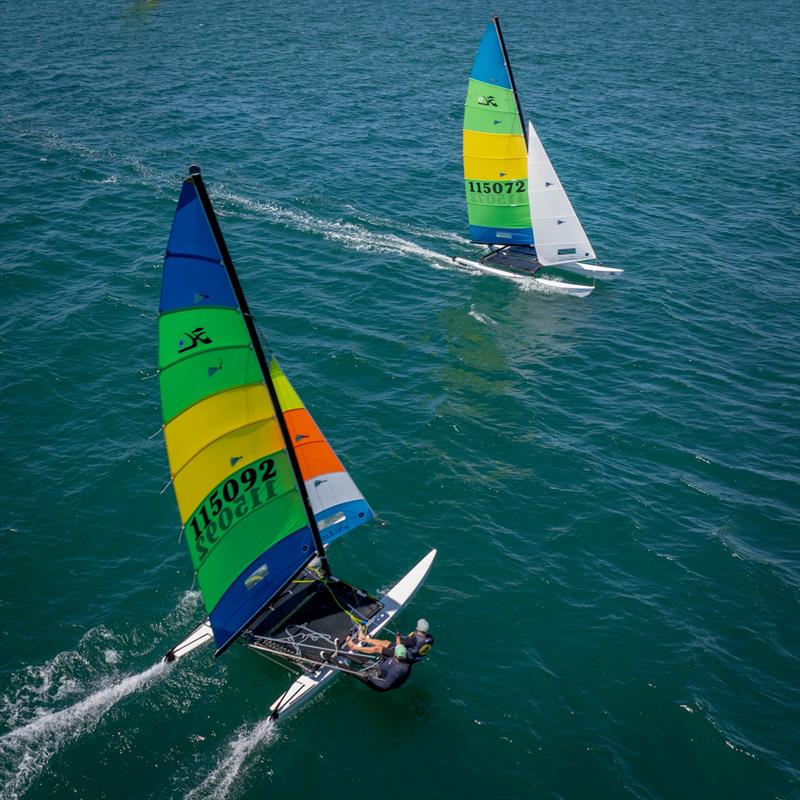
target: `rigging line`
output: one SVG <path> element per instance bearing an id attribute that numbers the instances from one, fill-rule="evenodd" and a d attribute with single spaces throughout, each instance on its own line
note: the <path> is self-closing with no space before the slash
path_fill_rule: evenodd
<path id="1" fill-rule="evenodd" d="M 287 670 L 290 674 L 295 675 L 301 674 L 301 672 L 280 661 L 268 654 L 264 652 L 256 651 L 260 655 L 271 662 Z"/>
<path id="2" fill-rule="evenodd" d="M 172 477 L 171 477 L 167 484 L 164 486 L 159 495 L 163 495 L 164 493 L 173 483 L 174 478 Z"/>
<path id="3" fill-rule="evenodd" d="M 352 622 L 357 625 L 368 624 L 368 618 L 359 616 L 355 616 L 355 610 L 348 604 L 350 611 L 342 605 L 329 585 L 328 580 L 322 580 L 323 583 L 341 610 L 345 612 Z"/>
<path id="4" fill-rule="evenodd" d="M 367 658 L 375 662 L 379 661 L 380 657 L 374 654 L 362 653 L 355 651 L 344 650 L 336 646 L 334 641 L 334 647 L 326 647 L 315 644 L 313 637 L 308 637 L 312 640 L 308 642 L 304 639 L 296 641 L 297 634 L 289 634 L 290 639 L 283 639 L 258 635 L 254 635 L 253 639 L 257 644 L 266 643 L 274 643 L 286 646 L 292 645 L 296 648 L 304 647 L 310 647 L 321 652 L 339 653 L 345 656 L 348 656 L 354 653 L 362 657 Z M 329 635 L 317 634 L 317 638 L 330 639 Z M 276 655 L 282 656 L 283 652 Z"/>
<path id="5" fill-rule="evenodd" d="M 375 665 L 371 664 L 363 669 L 358 671 L 346 668 L 328 661 L 324 662 L 319 662 L 308 658 L 287 653 L 283 654 L 279 654 L 278 657 L 284 658 L 302 663 L 308 663 L 316 666 L 317 670 L 323 668 L 332 669 L 341 672 L 359 677 L 369 669 L 372 669 Z M 254 649 L 258 649 L 257 645 Z"/>
<path id="6" fill-rule="evenodd" d="M 147 440 L 150 440 L 154 438 L 163 432 L 164 428 L 163 424 L 158 430 L 149 436 L 148 435 Z"/>

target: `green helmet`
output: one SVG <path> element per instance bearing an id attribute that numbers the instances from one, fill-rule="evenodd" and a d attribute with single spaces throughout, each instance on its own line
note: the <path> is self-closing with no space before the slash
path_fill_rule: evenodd
<path id="1" fill-rule="evenodd" d="M 407 650 L 405 646 L 401 644 L 397 644 L 395 647 L 394 652 L 395 657 L 401 660 L 405 659 L 407 656 Z"/>

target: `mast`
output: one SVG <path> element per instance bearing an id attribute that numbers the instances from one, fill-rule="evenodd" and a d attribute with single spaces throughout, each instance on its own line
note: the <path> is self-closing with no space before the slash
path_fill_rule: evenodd
<path id="1" fill-rule="evenodd" d="M 492 18 L 498 37 L 503 55 L 504 62 L 508 73 L 512 89 L 515 99 L 524 138 L 527 148 L 528 140 L 528 136 L 520 101 L 512 69 L 510 63 L 499 20 L 499 16 L 493 16 Z"/>
<path id="2" fill-rule="evenodd" d="M 210 226 L 248 330 L 262 373 L 286 446 L 287 451 L 308 518 L 317 554 L 320 558 L 324 575 L 329 578 L 331 572 L 319 530 L 285 419 L 270 372 L 268 363 L 242 288 L 237 275 L 214 210 L 204 184 L 199 166 L 191 165 L 189 169 L 189 178 L 195 187 Z M 223 651 L 219 650 L 217 656 Z"/>

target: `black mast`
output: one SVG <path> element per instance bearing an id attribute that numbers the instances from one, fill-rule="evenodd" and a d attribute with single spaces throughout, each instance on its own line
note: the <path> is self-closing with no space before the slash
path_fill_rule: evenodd
<path id="1" fill-rule="evenodd" d="M 190 176 L 187 180 L 192 181 L 205 212 L 246 324 L 276 415 L 306 511 L 317 553 L 320 558 L 324 575 L 329 578 L 331 572 L 321 537 L 288 429 L 270 373 L 269 367 L 250 311 L 215 213 L 203 181 L 200 168 L 193 164 L 189 169 Z M 217 655 L 222 651 L 218 650 Z"/>
<path id="2" fill-rule="evenodd" d="M 496 29 L 501 47 L 504 61 L 510 80 L 515 99 L 523 134 L 527 150 L 528 139 L 527 126 L 526 126 L 514 77 L 511 67 L 498 16 L 493 16 L 492 20 Z"/>

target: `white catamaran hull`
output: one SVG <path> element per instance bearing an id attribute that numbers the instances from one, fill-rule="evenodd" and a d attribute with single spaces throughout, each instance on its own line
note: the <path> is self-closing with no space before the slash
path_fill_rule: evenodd
<path id="1" fill-rule="evenodd" d="M 423 559 L 380 599 L 383 609 L 371 619 L 368 628 L 369 635 L 373 636 L 382 630 L 413 597 L 423 583 L 429 572 L 437 553 L 434 548 Z M 321 667 L 311 674 L 303 674 L 291 685 L 283 695 L 270 706 L 271 716 L 282 718 L 297 711 L 300 707 L 309 701 L 338 676 L 339 671 L 329 667 Z M 259 650 L 255 645 L 253 649 Z"/>
<path id="2" fill-rule="evenodd" d="M 556 268 L 561 269 L 600 280 L 609 280 L 617 278 L 623 274 L 624 270 L 620 268 L 609 267 L 597 264 L 590 264 L 579 262 L 567 262 L 553 265 Z"/>
<path id="3" fill-rule="evenodd" d="M 214 640 L 212 629 L 208 620 L 200 624 L 194 629 L 179 643 L 172 648 L 162 659 L 163 662 L 171 662 L 180 659 L 201 646 Z"/>
<path id="4" fill-rule="evenodd" d="M 578 297 L 588 296 L 593 290 L 594 286 L 574 284 L 524 274 L 491 266 L 482 262 L 465 259 L 454 255 L 452 261 L 461 266 L 471 269 L 476 269 L 486 273 L 513 280 L 522 284 L 530 282 L 552 292 L 567 294 Z"/>

